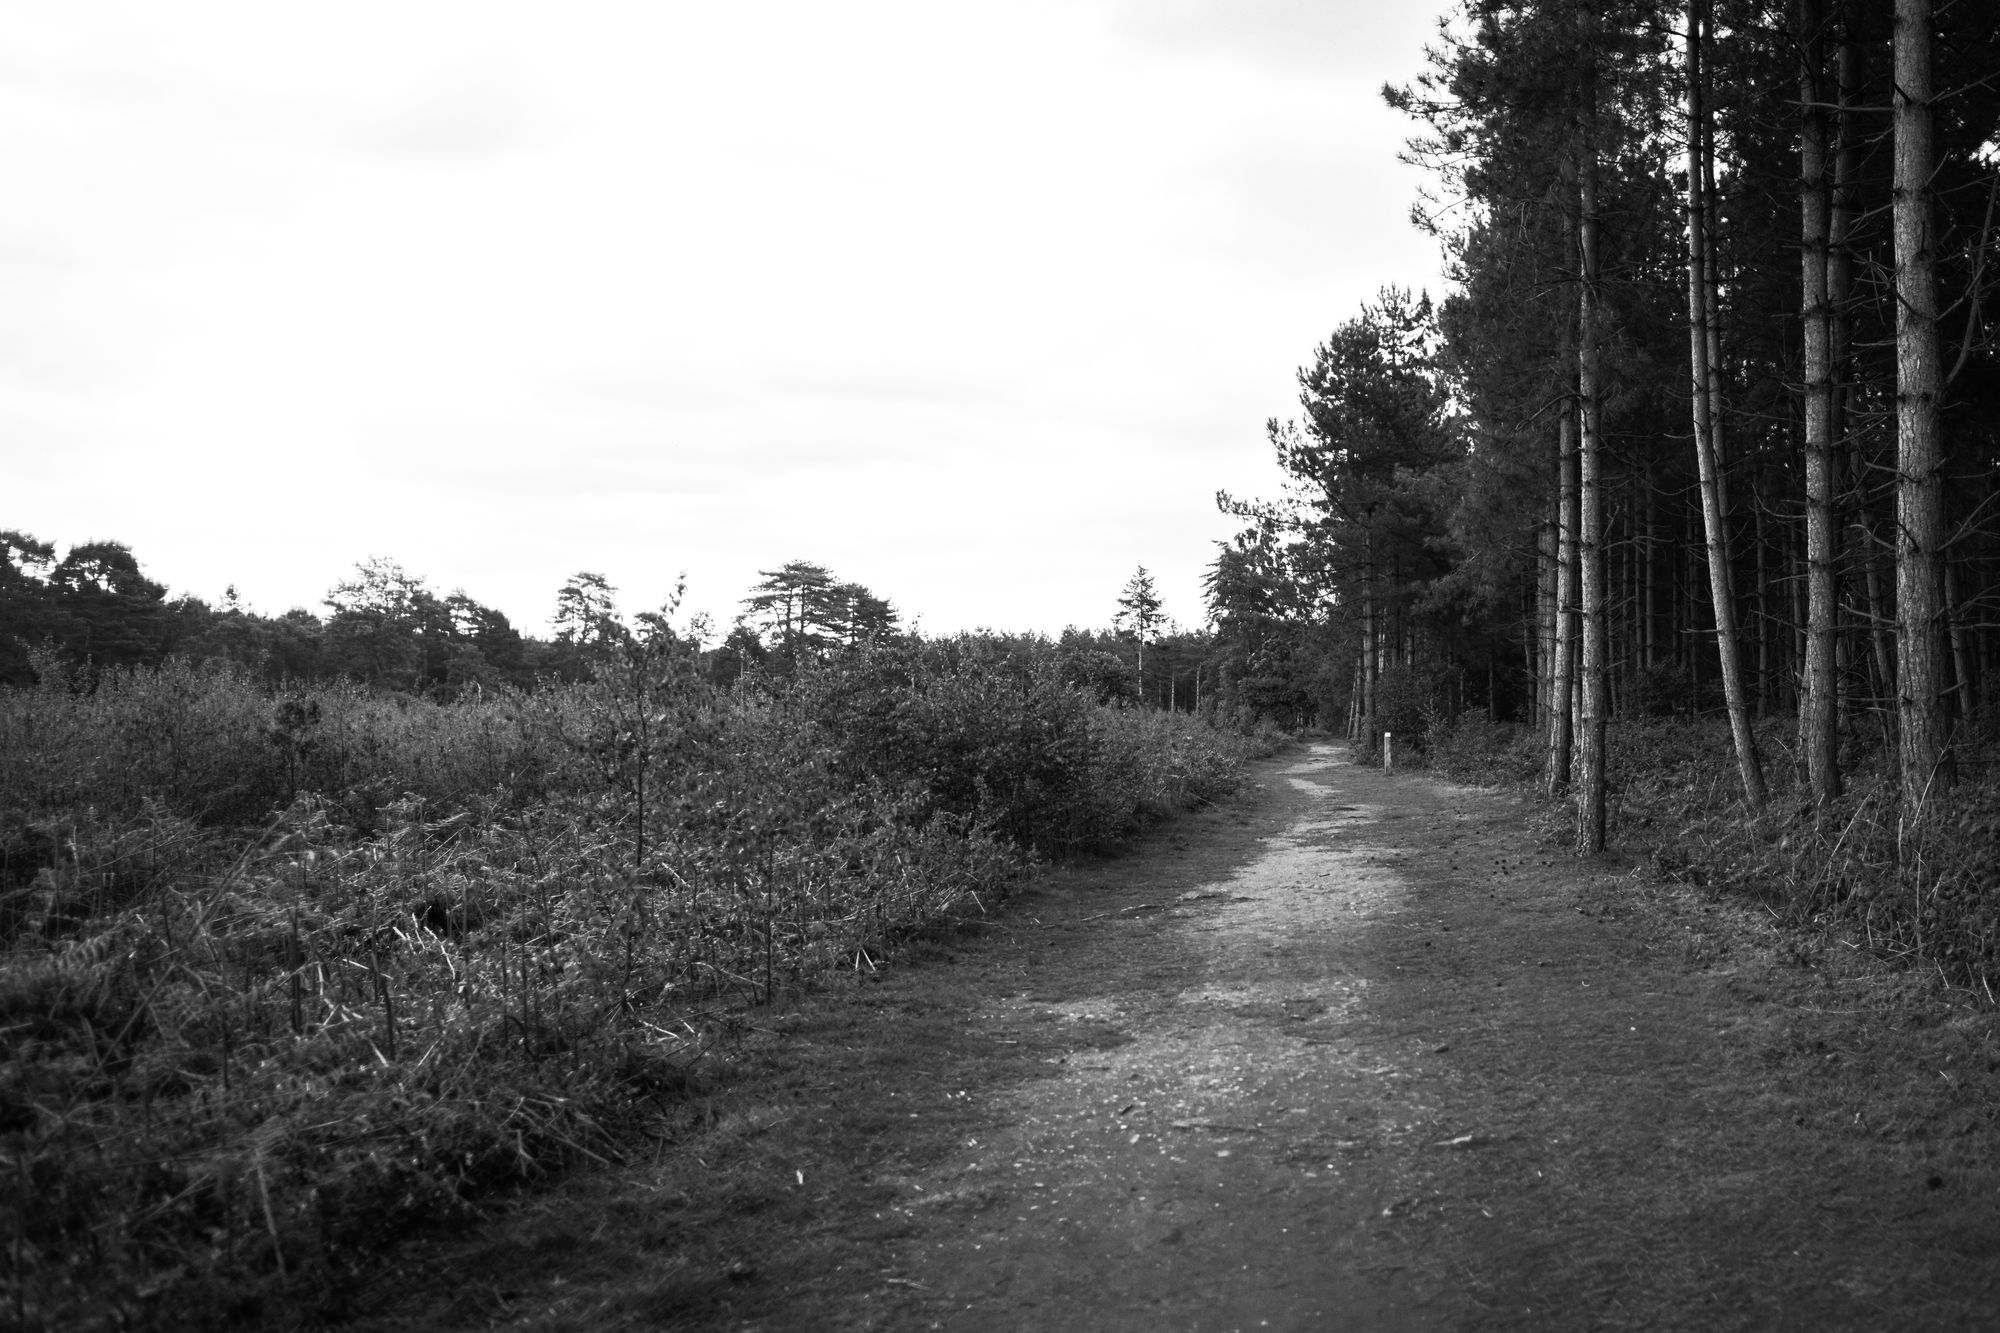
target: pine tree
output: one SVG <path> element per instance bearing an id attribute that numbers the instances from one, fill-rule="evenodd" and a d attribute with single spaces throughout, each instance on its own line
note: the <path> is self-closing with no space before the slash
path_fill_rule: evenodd
<path id="1" fill-rule="evenodd" d="M 1723 466 L 1723 369 L 1720 363 L 1720 322 L 1716 250 L 1711 224 L 1713 205 L 1708 184 L 1712 169 L 1712 132 L 1706 102 L 1702 51 L 1707 23 L 1708 0 L 1688 0 L 1685 57 L 1688 150 L 1686 177 L 1687 196 L 1690 386 L 1694 437 L 1699 473 L 1710 588 L 1722 682 L 1745 798 L 1752 809 L 1763 808 L 1766 792 L 1743 683 Z"/>
<path id="2" fill-rule="evenodd" d="M 1930 192 L 1936 163 L 1932 104 L 1931 0 L 1896 0 L 1894 28 L 1894 203 L 1897 381 L 1897 526 L 1896 555 L 1898 694 L 1902 796 L 1906 811 L 1919 811 L 1935 787 L 1952 785 L 1953 773 L 1946 736 L 1945 696 L 1943 552 L 1945 533 L 1942 448 L 1938 420 L 1942 388 L 1934 269 L 1935 241 Z"/>
<path id="3" fill-rule="evenodd" d="M 1152 575 L 1141 564 L 1122 590 L 1117 602 L 1119 609 L 1114 618 L 1114 624 L 1121 633 L 1131 636 L 1137 647 L 1137 665 L 1143 682 L 1145 646 L 1163 619 L 1162 607 Z"/>
<path id="4" fill-rule="evenodd" d="M 1825 66 L 1824 18 L 1820 0 L 1797 0 L 1796 34 L 1799 42 L 1802 113 L 1800 130 L 1801 296 L 1806 511 L 1805 552 L 1808 610 L 1799 715 L 1799 742 L 1813 799 L 1823 807 L 1840 795 L 1841 781 L 1837 758 L 1836 561 L 1833 325 L 1830 284 L 1832 208 Z"/>

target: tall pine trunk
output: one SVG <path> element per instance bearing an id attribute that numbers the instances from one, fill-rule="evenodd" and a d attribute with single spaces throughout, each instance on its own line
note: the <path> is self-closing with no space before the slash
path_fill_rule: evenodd
<path id="1" fill-rule="evenodd" d="M 1361 652 L 1361 689 L 1360 736 L 1365 752 L 1373 753 L 1377 745 L 1376 728 L 1379 616 L 1375 586 L 1375 567 L 1371 535 L 1363 592 L 1363 628 Z"/>
<path id="2" fill-rule="evenodd" d="M 1551 714 L 1552 676 L 1558 620 L 1559 558 L 1559 499 L 1551 499 L 1550 517 L 1537 528 L 1537 567 L 1535 625 L 1536 690 L 1534 722 L 1539 726 L 1548 727 Z"/>
<path id="3" fill-rule="evenodd" d="M 1942 551 L 1945 533 L 1941 443 L 1938 420 L 1941 380 L 1936 305 L 1930 177 L 1934 168 L 1930 0 L 1896 0 L 1894 21 L 1893 178 L 1897 368 L 1897 669 L 1900 773 L 1905 811 L 1918 812 L 1933 789 L 1953 782 L 1944 706 Z"/>
<path id="4" fill-rule="evenodd" d="M 1802 304 L 1805 401 L 1804 439 L 1806 502 L 1806 620 L 1802 691 L 1799 707 L 1799 747 L 1805 759 L 1809 788 L 1816 803 L 1825 806 L 1840 795 L 1841 785 L 1837 751 L 1836 578 L 1833 366 L 1829 278 L 1831 204 L 1827 183 L 1828 137 L 1822 82 L 1824 51 L 1821 0 L 1798 0 L 1798 30 L 1801 46 L 1801 90 L 1804 110 L 1801 130 Z"/>
<path id="5" fill-rule="evenodd" d="M 1601 352 L 1598 287 L 1600 272 L 1597 202 L 1597 166 L 1595 145 L 1587 140 L 1579 180 L 1579 245 L 1580 275 L 1578 367 L 1578 513 L 1576 551 L 1582 638 L 1579 720 L 1576 848 L 1581 855 L 1602 851 L 1606 840 L 1607 737 L 1608 707 L 1607 677 L 1608 635 L 1606 608 L 1602 466 Z M 1586 137 L 1590 137 L 1592 87 L 1586 87 Z"/>
<path id="6" fill-rule="evenodd" d="M 1687 168 L 1689 248 L 1689 322 L 1693 423 L 1701 489 L 1710 583 L 1722 681 L 1746 801 L 1752 809 L 1761 809 L 1767 798 L 1742 682 L 1740 637 L 1735 613 L 1721 463 L 1721 370 L 1714 355 L 1719 339 L 1705 181 L 1709 151 L 1701 53 L 1706 0 L 1690 0 L 1686 54 L 1689 141 Z"/>
<path id="7" fill-rule="evenodd" d="M 1574 738 L 1574 689 L 1577 652 L 1576 618 L 1577 594 L 1577 517 L 1578 475 L 1573 402 L 1566 396 L 1558 424 L 1558 516 L 1555 633 L 1548 717 L 1549 754 L 1544 777 L 1545 792 L 1553 796 L 1567 789 L 1570 781 Z"/>
<path id="8" fill-rule="evenodd" d="M 1659 665 L 1657 642 L 1657 583 L 1656 554 L 1658 546 L 1655 533 L 1655 493 L 1651 464 L 1648 462 L 1643 480 L 1644 514 L 1643 577 L 1643 623 L 1642 640 L 1643 666 L 1648 672 Z"/>

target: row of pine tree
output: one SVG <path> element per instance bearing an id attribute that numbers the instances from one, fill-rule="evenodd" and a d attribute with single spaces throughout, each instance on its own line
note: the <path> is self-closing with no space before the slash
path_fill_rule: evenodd
<path id="1" fill-rule="evenodd" d="M 1287 489 L 1278 501 L 1220 500 L 1247 523 L 1212 566 L 1209 591 L 1234 694 L 1374 738 L 1415 700 L 1433 712 L 1471 705 L 1539 727 L 1547 742 L 1546 782 L 1577 797 L 1579 848 L 1603 845 L 1606 723 L 1615 716 L 1716 713 L 1730 718 L 1744 799 L 1760 807 L 1768 789 L 1758 718 L 1793 714 L 1804 789 L 1825 803 L 1862 752 L 1880 753 L 1913 810 L 1948 789 L 1997 703 L 1995 590 L 2000 569 L 2000 368 L 1992 329 L 2000 264 L 2000 22 L 1972 0 L 1469 1 L 1444 25 L 1423 77 L 1384 93 L 1418 125 L 1408 151 L 1431 181 L 1416 217 L 1444 246 L 1454 290 L 1438 304 L 1391 290 L 1340 327 L 1300 373 L 1302 417 L 1269 426 Z"/>

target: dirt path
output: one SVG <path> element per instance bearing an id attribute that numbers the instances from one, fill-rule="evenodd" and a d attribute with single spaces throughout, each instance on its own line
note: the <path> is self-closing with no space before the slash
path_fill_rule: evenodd
<path id="1" fill-rule="evenodd" d="M 1879 980 L 1790 957 L 1748 916 L 1654 887 L 1628 865 L 1579 865 L 1535 844 L 1514 798 L 1353 766 L 1324 745 L 1263 766 L 1246 801 L 1190 820 L 1132 856 L 1045 876 L 981 938 L 934 944 L 926 961 L 812 997 L 759 1023 L 694 1110 L 700 1130 L 649 1170 L 585 1176 L 526 1202 L 474 1238 L 418 1249 L 353 1311 L 362 1327 L 1077 1330 L 1993 1327 L 2000 1300 L 2000 1173 L 1993 1016 L 1939 1004 L 1920 1032 L 1888 1029 Z"/>
<path id="2" fill-rule="evenodd" d="M 1404 1052 L 1357 1038 L 1372 985 L 1364 954 L 1371 931 L 1408 911 L 1411 893 L 1375 841 L 1394 812 L 1356 790 L 1325 749 L 1274 774 L 1285 827 L 1264 836 L 1257 854 L 1223 878 L 1160 885 L 1158 906 L 1173 923 L 1155 946 L 1179 953 L 1170 973 L 1096 979 L 1075 998 L 1057 999 L 1039 988 L 995 1002 L 994 1015 L 1015 1024 L 1040 1020 L 1116 1033 L 1122 1045 L 1067 1057 L 1060 1077 L 1022 1085 L 996 1106 L 995 1129 L 912 1183 L 928 1212 L 952 1224 L 927 1229 L 906 1264 L 945 1326 L 957 1329 L 1322 1327 L 1337 1316 L 1367 1328 L 1425 1327 L 1430 1293 L 1403 1281 L 1377 1235 L 1398 1201 L 1396 1176 L 1375 1160 L 1386 1150 L 1409 1151 L 1440 1130 Z M 1105 950 L 1124 949 L 1111 925 Z M 1124 907 L 1121 925 L 1146 908 Z"/>

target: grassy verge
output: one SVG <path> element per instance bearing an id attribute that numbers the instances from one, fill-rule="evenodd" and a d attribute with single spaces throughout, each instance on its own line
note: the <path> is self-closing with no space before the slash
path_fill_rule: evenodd
<path id="1" fill-rule="evenodd" d="M 1756 902 L 1792 930 L 1834 936 L 1973 992 L 1989 1008 L 2000 1002 L 2000 786 L 1985 750 L 1971 746 L 1960 753 L 1966 780 L 1913 817 L 1900 810 L 1894 777 L 1884 772 L 1882 755 L 1849 745 L 1847 791 L 1829 807 L 1817 810 L 1802 786 L 1786 722 L 1769 721 L 1757 729 L 1771 792 L 1766 810 L 1753 814 L 1744 806 L 1727 724 L 1713 720 L 1692 723 L 1619 723 L 1610 731 L 1612 841 L 1646 856 L 1663 875 L 1694 888 Z M 1432 766 L 1460 780 L 1533 784 L 1543 769 L 1542 741 L 1524 729 L 1469 719 L 1459 726 L 1434 729 L 1428 749 Z M 1568 827 L 1563 804 L 1550 803 L 1543 817 L 1553 831 Z"/>
<path id="2" fill-rule="evenodd" d="M 781 686 L 720 692 L 702 684 L 670 641 L 637 646 L 582 685 L 441 704 L 329 686 L 276 697 L 238 673 L 181 666 L 86 681 L 49 669 L 37 688 L 0 694 L 0 1091 L 2 1317 L 25 1329 L 225 1322 L 276 1288 L 329 1284 L 409 1229 L 456 1215 L 484 1191 L 537 1179 L 575 1160 L 615 1160 L 670 1129 L 711 1045 L 736 1039 L 756 1007 L 834 970 L 867 971 L 932 923 L 985 912 L 1040 858 L 1107 843 L 1229 790 L 1249 744 L 1192 719 L 1110 709 L 1060 683 L 1051 664 L 984 654 L 965 642 L 864 654 Z"/>

